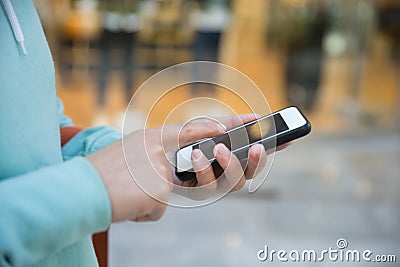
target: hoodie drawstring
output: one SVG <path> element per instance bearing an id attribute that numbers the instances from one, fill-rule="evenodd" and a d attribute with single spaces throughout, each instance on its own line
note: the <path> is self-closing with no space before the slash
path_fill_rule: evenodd
<path id="1" fill-rule="evenodd" d="M 21 48 L 24 55 L 27 55 L 28 53 L 25 46 L 24 41 L 24 36 L 19 22 L 14 9 L 12 5 L 11 0 L 1 0 L 3 4 L 5 11 L 12 28 L 14 35 L 15 38 Z"/>

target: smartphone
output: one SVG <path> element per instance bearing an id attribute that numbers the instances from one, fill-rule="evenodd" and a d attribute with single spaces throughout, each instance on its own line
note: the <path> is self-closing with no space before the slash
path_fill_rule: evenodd
<path id="1" fill-rule="evenodd" d="M 182 181 L 192 180 L 196 177 L 191 160 L 191 154 L 194 149 L 200 149 L 209 160 L 213 168 L 216 177 L 218 177 L 224 172 L 216 160 L 213 154 L 214 146 L 219 143 L 223 143 L 237 156 L 239 160 L 247 160 L 249 148 L 253 145 L 259 143 L 263 144 L 266 150 L 270 149 L 307 135 L 311 130 L 311 124 L 296 106 L 291 106 L 276 112 L 257 119 L 232 129 L 228 130 L 225 134 L 211 138 L 203 139 L 181 148 L 176 152 L 176 161 L 175 172 L 177 177 Z"/>

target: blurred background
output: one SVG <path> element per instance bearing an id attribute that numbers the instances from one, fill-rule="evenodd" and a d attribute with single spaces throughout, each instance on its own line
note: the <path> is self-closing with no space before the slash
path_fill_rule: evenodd
<path id="1" fill-rule="evenodd" d="M 274 111 L 292 104 L 299 106 L 309 117 L 313 126 L 313 133 L 277 155 L 267 182 L 254 194 L 248 194 L 246 190 L 233 194 L 210 206 L 191 210 L 170 208 L 160 222 L 143 224 L 127 223 L 112 225 L 110 235 L 110 266 L 243 266 L 278 265 L 279 262 L 258 262 L 257 251 L 267 245 L 272 249 L 324 249 L 335 246 L 337 238 L 346 238 L 351 249 L 369 249 L 380 254 L 396 254 L 399 262 L 400 234 L 400 193 L 400 61 L 400 1 L 394 0 L 139 0 L 35 0 L 56 64 L 58 96 L 64 101 L 66 113 L 80 126 L 85 127 L 108 124 L 121 129 L 123 114 L 130 99 L 142 82 L 158 71 L 174 64 L 195 60 L 217 61 L 234 67 L 250 77 L 260 88 Z M 195 85 L 172 91 L 165 96 L 148 123 L 149 127 L 161 125 L 172 108 L 193 97 L 213 97 L 234 107 L 236 112 L 247 112 L 242 102 L 226 90 L 205 85 Z M 161 91 L 154 88 L 132 103 L 138 122 L 145 120 L 140 105 L 151 100 Z M 399 263 L 370 263 L 371 266 L 399 266 Z M 315 266 L 334 265 L 324 261 Z M 354 262 L 351 266 L 364 266 Z"/>

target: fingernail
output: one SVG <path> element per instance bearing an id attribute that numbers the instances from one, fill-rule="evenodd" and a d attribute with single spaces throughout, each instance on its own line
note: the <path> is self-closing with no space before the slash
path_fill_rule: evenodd
<path id="1" fill-rule="evenodd" d="M 221 144 L 217 144 L 214 149 L 214 153 L 215 157 L 218 153 L 219 156 L 225 156 L 229 155 L 230 151 L 229 150 L 225 145 Z"/>
<path id="2" fill-rule="evenodd" d="M 194 149 L 193 152 L 193 158 L 196 160 L 200 159 L 201 155 L 201 151 L 198 149 Z"/>

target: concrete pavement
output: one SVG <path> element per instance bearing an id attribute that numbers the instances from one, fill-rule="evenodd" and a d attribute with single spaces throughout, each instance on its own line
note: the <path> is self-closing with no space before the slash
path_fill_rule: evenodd
<path id="1" fill-rule="evenodd" d="M 396 132 L 382 133 L 370 131 L 366 133 L 331 135 L 313 134 L 284 151 L 277 153 L 270 175 L 262 187 L 255 194 L 250 194 L 245 190 L 232 194 L 209 206 L 193 209 L 169 208 L 162 219 L 155 223 L 126 223 L 116 224 L 111 227 L 111 235 L 110 248 L 111 266 L 123 267 L 128 266 L 220 266 L 279 266 L 291 264 L 297 266 L 400 266 L 400 193 L 400 134 Z M 345 238 L 348 243 L 347 249 L 370 250 L 375 254 L 396 254 L 397 263 L 356 263 L 330 262 L 327 258 L 322 262 L 293 262 L 283 263 L 278 260 L 261 262 L 257 258 L 257 252 L 267 245 L 270 250 L 313 250 L 319 252 L 330 247 L 337 250 L 336 241 L 340 238 Z"/>

